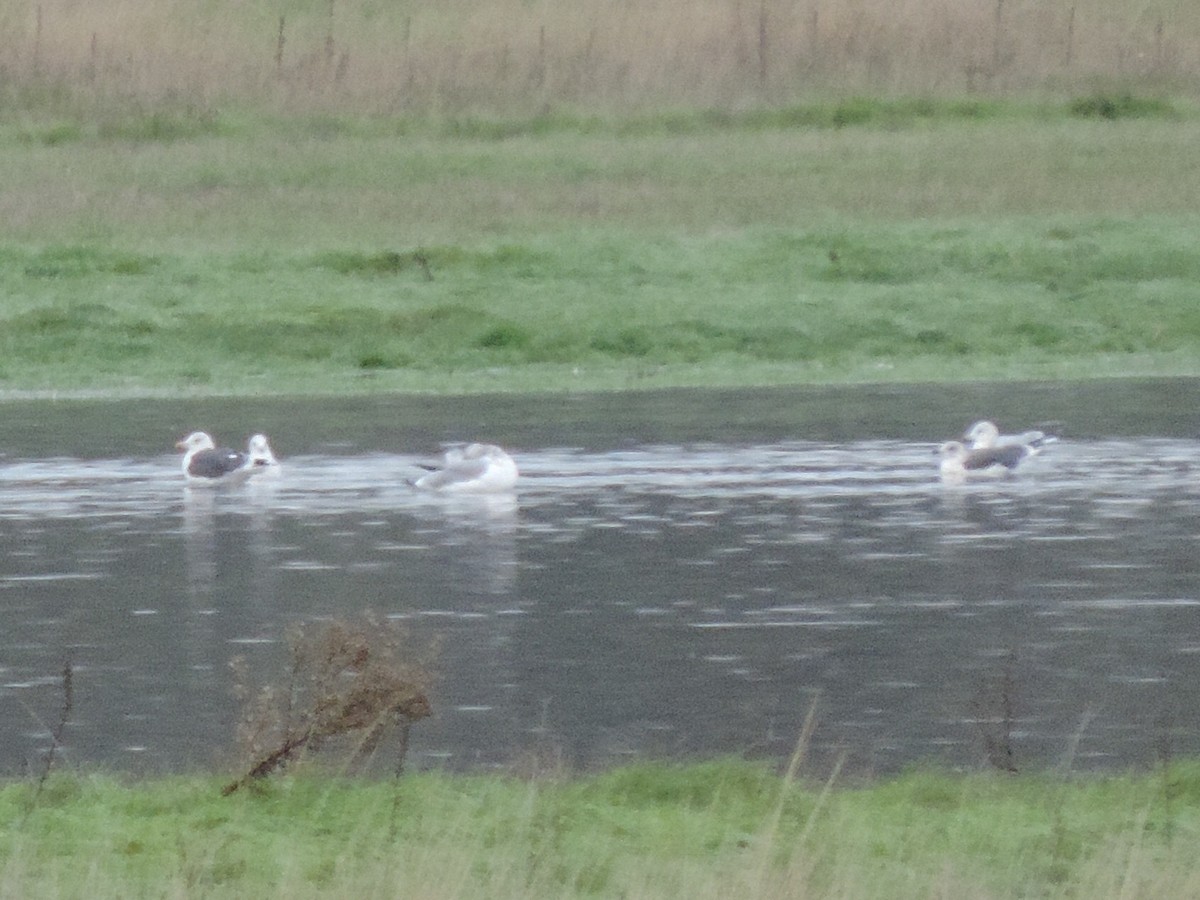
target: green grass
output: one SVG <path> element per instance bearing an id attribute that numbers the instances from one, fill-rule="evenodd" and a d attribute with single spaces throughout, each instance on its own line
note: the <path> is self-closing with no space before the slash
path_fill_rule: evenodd
<path id="1" fill-rule="evenodd" d="M 0 100 L 0 396 L 593 390 L 834 382 L 1200 374 L 1200 318 L 1193 298 L 1200 271 L 1200 119 L 1194 94 L 1172 81 L 1200 19 L 1181 11 L 1167 19 L 1137 2 L 1046 10 L 928 11 L 878 33 L 867 25 L 896 19 L 889 4 L 822 6 L 817 43 L 810 17 L 762 6 L 772 25 L 764 45 L 756 15 L 703 0 L 647 5 L 635 11 L 650 43 L 584 4 L 488 4 L 452 11 L 348 3 L 287 5 L 282 62 L 272 61 L 279 18 L 259 10 L 145 5 L 142 27 L 158 30 L 163 58 L 148 53 L 136 30 L 114 30 L 87 10 L 12 12 L 6 45 L 15 64 Z M 1105 35 L 1119 26 L 1140 49 L 1140 69 L 1112 59 Z M 431 66 L 398 101 L 396 75 L 408 51 Z M 958 27 L 969 57 L 911 56 L 911 46 L 938 47 Z M 1071 66 L 1043 38 L 1048 28 L 1064 39 L 1071 28 Z M 850 71 L 889 83 L 865 94 Z M 939 86 L 902 93 L 908 75 Z M 528 76 L 545 68 L 544 91 L 530 91 Z M 778 61 L 808 59 L 808 74 Z M 965 71 L 989 88 L 957 84 Z M 666 34 L 675 64 L 659 57 Z M 712 82 L 685 74 L 697 64 Z"/>
<path id="2" fill-rule="evenodd" d="M 1200 321 L 1193 301 L 1200 268 L 1200 120 L 1186 103 L 1099 93 L 1056 105 L 1019 100 L 848 100 L 718 113 L 699 110 L 620 117 L 508 119 L 509 134 L 421 119 L 200 115 L 173 126 L 156 106 L 117 130 L 105 116 L 40 127 L 33 118 L 0 125 L 0 209 L 0 392 L 130 394 L 596 389 L 880 380 L 1200 374 Z"/>
<path id="3" fill-rule="evenodd" d="M 1193 861 L 1200 846 L 1200 765 L 1182 761 L 1159 773 L 1064 779 L 1041 776 L 959 775 L 922 771 L 856 787 L 789 784 L 766 768 L 734 760 L 689 764 L 642 763 L 598 775 L 528 781 L 498 776 L 409 775 L 396 784 L 295 777 L 275 780 L 263 790 L 221 798 L 217 780 L 193 777 L 123 782 L 108 777 L 54 776 L 30 810 L 31 784 L 17 782 L 0 788 L 0 893 L 25 897 L 465 897 L 838 897 L 853 898 L 1194 896 L 1200 885 Z"/>
<path id="4" fill-rule="evenodd" d="M 1200 323 L 1193 297 L 1200 270 L 1200 120 L 1185 107 L 1117 98 L 1047 108 L 1016 101 L 851 101 L 812 107 L 814 122 L 795 121 L 795 107 L 721 116 L 614 120 L 593 128 L 564 124 L 510 138 L 404 128 L 398 119 L 345 119 L 343 127 L 314 132 L 299 119 L 212 120 L 210 131 L 157 127 L 151 136 L 81 130 L 53 141 L 26 139 L 25 125 L 0 126 L 0 209 L 0 392 L 130 394 L 596 389 L 880 380 L 1200 374 Z"/>
<path id="5" fill-rule="evenodd" d="M 150 254 L 78 245 L 0 249 L 0 389 L 15 393 L 45 390 L 147 393 L 407 390 L 531 390 L 868 380 L 1087 375 L 1103 364 L 1126 374 L 1200 374 L 1200 313 L 1193 286 L 1200 282 L 1200 219 L 1158 218 L 1128 222 L 1058 217 L 1053 219 L 844 225 L 802 229 L 744 228 L 731 233 L 638 235 L 600 229 L 371 252 Z"/>
<path id="6" fill-rule="evenodd" d="M 946 219 L 981 225 L 1012 217 L 1121 218 L 1195 215 L 1200 169 L 1192 149 L 1200 139 L 1200 117 L 1125 119 L 1075 116 L 1063 107 L 1046 117 L 1013 112 L 985 118 L 910 118 L 895 126 L 885 117 L 842 128 L 781 125 L 725 128 L 689 114 L 687 128 L 635 132 L 562 130 L 498 139 L 430 133 L 407 135 L 376 119 L 331 135 L 296 130 L 297 121 L 260 121 L 227 134 L 145 143 L 97 138 L 50 145 L 29 142 L 0 125 L 0 163 L 11 176 L 1 187 L 0 242 L 21 244 L 104 245 L 140 252 L 183 251 L 357 253 L 403 252 L 423 245 L 473 247 L 482 241 L 596 229 L 658 234 L 727 232 L 760 226 L 788 228 Z"/>
<path id="7" fill-rule="evenodd" d="M 330 113 L 292 115 L 266 114 L 230 107 L 222 111 L 167 103 L 148 111 L 139 105 L 117 106 L 102 117 L 85 116 L 73 110 L 55 114 L 42 109 L 9 125 L 4 134 L 7 140 L 32 146 L 62 146 L 74 144 L 169 144 L 211 138 L 255 139 L 276 131 L 296 139 L 399 138 L 494 142 L 523 138 L 548 138 L 559 134 L 632 138 L 703 135 L 727 132 L 745 136 L 786 129 L 837 130 L 850 127 L 875 127 L 904 130 L 941 124 L 1060 120 L 1064 117 L 1113 121 L 1120 119 L 1179 121 L 1196 117 L 1195 103 L 1185 98 L 1171 99 L 1122 91 L 1094 91 L 1068 99 L 891 97 L 857 96 L 779 105 L 754 104 L 747 108 L 673 107 L 617 115 L 598 111 L 542 111 L 527 115 L 506 113 L 500 110 L 449 115 L 405 115 L 371 116 Z"/>

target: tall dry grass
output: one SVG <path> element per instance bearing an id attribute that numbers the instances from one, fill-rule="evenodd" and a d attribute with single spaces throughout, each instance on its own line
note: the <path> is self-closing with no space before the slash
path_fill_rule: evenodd
<path id="1" fill-rule="evenodd" d="M 77 104 L 112 100 L 201 104 L 236 101 L 287 109 L 372 113 L 521 114 L 565 107 L 620 111 L 679 106 L 734 108 L 848 94 L 1076 93 L 1099 88 L 1200 94 L 1200 3 L 1145 0 L 520 0 L 441 0 L 437 3 L 303 0 L 270 3 L 223 0 L 11 0 L 0 8 L 0 102 L 28 107 L 65 99 Z"/>

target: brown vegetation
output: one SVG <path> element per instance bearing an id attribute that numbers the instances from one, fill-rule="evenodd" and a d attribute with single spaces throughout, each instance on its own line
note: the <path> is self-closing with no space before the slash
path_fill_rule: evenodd
<path id="1" fill-rule="evenodd" d="M 402 633 L 368 615 L 361 623 L 327 622 L 315 627 L 295 626 L 289 634 L 289 665 L 284 685 L 268 685 L 253 691 L 247 684 L 245 660 L 234 660 L 239 696 L 245 705 L 238 732 L 239 741 L 251 762 L 245 774 L 225 787 L 223 793 L 230 793 L 295 761 L 302 753 L 322 750 L 328 743 L 350 741 L 350 766 L 358 766 L 371 756 L 391 729 L 399 728 L 395 773 L 401 772 L 411 724 L 432 714 L 425 690 L 429 679 L 423 666 L 404 660 Z"/>
<path id="2" fill-rule="evenodd" d="M 1101 89 L 1196 91 L 1195 72 L 1200 61 L 1200 5 L 1126 0 L 615 0 L 502 0 L 380 4 L 357 1 L 199 4 L 182 0 L 19 0 L 0 11 L 0 81 L 12 101 L 28 91 L 78 102 L 180 103 L 199 109 L 218 102 L 247 102 L 287 110 L 454 115 L 466 113 L 527 114 L 566 108 L 621 111 L 678 106 L 730 109 L 834 95 L 943 95 L 1032 91 L 1074 94 Z"/>

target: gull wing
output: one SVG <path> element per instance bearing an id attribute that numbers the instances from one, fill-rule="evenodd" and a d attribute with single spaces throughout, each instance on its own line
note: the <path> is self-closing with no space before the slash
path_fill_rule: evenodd
<path id="1" fill-rule="evenodd" d="M 246 460 L 246 455 L 233 449 L 219 448 L 199 451 L 192 456 L 188 469 L 188 474 L 194 477 L 203 478 L 219 478 L 244 467 Z"/>

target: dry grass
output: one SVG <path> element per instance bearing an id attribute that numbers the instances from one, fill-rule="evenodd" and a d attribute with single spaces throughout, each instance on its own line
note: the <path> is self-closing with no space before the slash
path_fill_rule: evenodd
<path id="1" fill-rule="evenodd" d="M 9 97 L 0 102 L 44 103 L 48 88 L 58 100 L 158 103 L 166 100 L 199 106 L 232 100 L 284 109 L 460 115 L 465 113 L 524 114 L 571 107 L 618 111 L 679 106 L 732 109 L 822 96 L 1034 92 L 1069 94 L 1107 88 L 1196 92 L 1194 73 L 1200 60 L 1200 4 L 1138 0 L 615 0 L 512 0 L 372 3 L 365 0 L 294 0 L 270 4 L 183 0 L 17 0 L 0 9 L 0 67 Z"/>
<path id="2" fill-rule="evenodd" d="M 245 774 L 226 785 L 223 792 L 228 795 L 257 779 L 263 778 L 330 744 L 347 747 L 350 767 L 357 768 L 371 758 L 389 732 L 400 731 L 399 745 L 395 755 L 395 773 L 401 773 L 411 724 L 432 714 L 426 692 L 429 676 L 425 666 L 412 660 L 404 634 L 393 625 L 368 615 L 360 621 L 335 621 L 292 627 L 288 637 L 290 659 L 284 680 L 254 689 L 249 686 L 244 661 L 234 660 L 244 712 L 238 727 L 240 745 L 250 762 Z"/>

